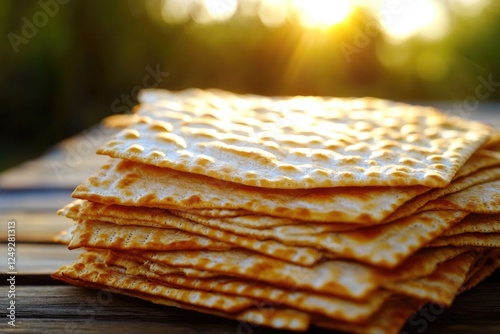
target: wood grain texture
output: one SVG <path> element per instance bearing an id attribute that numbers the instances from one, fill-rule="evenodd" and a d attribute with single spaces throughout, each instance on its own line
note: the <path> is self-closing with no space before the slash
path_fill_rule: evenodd
<path id="1" fill-rule="evenodd" d="M 43 212 L 23 212 L 16 211 L 4 214 L 0 212 L 0 227 L 7 226 L 7 222 L 13 218 L 17 224 L 16 237 L 16 241 L 19 243 L 54 243 L 54 237 L 62 231 L 67 229 L 73 225 L 73 221 L 64 217 L 56 215 L 55 211 Z M 0 242 L 6 242 L 7 238 L 7 228 L 0 228 Z"/>
<path id="2" fill-rule="evenodd" d="M 32 286 L 22 286 L 16 288 L 20 291 L 16 296 L 16 315 L 19 319 L 16 323 L 16 328 L 12 328 L 4 323 L 0 324 L 0 332 L 5 333 L 97 333 L 136 333 L 140 332 L 151 333 L 238 333 L 239 326 L 245 327 L 248 325 L 233 321 L 189 311 L 170 307 L 159 306 L 137 299 L 101 291 L 80 288 L 69 286 L 47 286 L 43 288 Z M 253 328 L 253 333 L 280 333 L 264 328 Z M 1 286 L 0 293 L 3 297 L 7 294 L 7 287 Z M 5 319 L 5 309 L 3 306 L 0 313 L 2 320 Z"/>
<path id="3" fill-rule="evenodd" d="M 45 154 L 36 159 L 29 161 L 0 173 L 0 189 L 23 189 L 46 188 L 56 188 L 73 189 L 95 171 L 101 165 L 109 159 L 105 156 L 101 156 L 94 154 L 98 147 L 108 141 L 112 135 L 117 130 L 104 130 L 99 125 L 84 131 L 78 135 L 67 139 L 59 143 L 53 147 Z"/>
<path id="4" fill-rule="evenodd" d="M 82 251 L 78 249 L 70 252 L 65 245 L 59 244 L 34 244 L 16 243 L 16 268 L 18 275 L 43 275 L 48 276 L 62 266 L 70 263 L 74 261 Z M 0 251 L 0 259 L 7 259 L 7 249 L 6 244 L 2 244 Z M 0 274 L 7 272 L 7 261 L 0 261 Z"/>
<path id="5" fill-rule="evenodd" d="M 259 327 L 254 327 L 246 324 L 176 308 L 160 306 L 137 299 L 101 291 L 67 286 L 41 286 L 17 286 L 16 301 L 16 327 L 7 326 L 4 305 L 0 308 L 0 317 L 5 322 L 0 324 L 0 332 L 5 333 L 134 333 L 140 332 L 153 333 L 263 333 L 276 334 L 285 332 Z M 500 299 L 491 297 L 499 294 L 500 284 L 496 278 L 491 278 L 476 288 L 459 296 L 451 309 L 444 310 L 428 305 L 413 318 L 413 322 L 407 324 L 401 333 L 499 333 L 500 321 L 497 311 L 500 307 Z M 8 287 L 0 286 L 0 295 L 6 296 Z M 324 333 L 321 329 L 311 328 L 308 333 Z"/>

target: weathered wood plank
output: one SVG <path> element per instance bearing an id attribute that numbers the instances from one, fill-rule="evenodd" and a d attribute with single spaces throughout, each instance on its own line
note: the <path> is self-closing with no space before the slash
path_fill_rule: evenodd
<path id="1" fill-rule="evenodd" d="M 69 264 L 75 260 L 82 251 L 77 249 L 75 250 L 69 251 L 65 245 L 59 244 L 30 244 L 16 243 L 16 270 L 19 275 L 49 275 L 58 269 L 63 265 Z M 2 243 L 0 253 L 0 259 L 3 259 L 0 264 L 0 273 L 4 273 L 8 272 L 7 267 L 7 248 L 5 243 Z"/>
<path id="2" fill-rule="evenodd" d="M 103 145 L 116 131 L 97 126 L 82 132 L 82 133 L 76 136 L 66 139 L 55 146 L 45 154 L 36 159 L 29 161 L 0 173 L 0 189 L 47 188 L 58 188 L 73 189 L 84 180 L 93 173 L 109 158 L 105 156 L 96 155 L 95 152 L 99 146 Z"/>
<path id="3" fill-rule="evenodd" d="M 31 189 L 29 190 L 17 190 L 13 191 L 9 190 L 0 190 L 0 213 L 7 215 L 15 219 L 15 215 L 18 211 L 20 213 L 31 212 L 37 213 L 40 212 L 47 212 L 56 215 L 57 210 L 72 201 L 71 194 L 74 189 L 54 189 L 50 190 L 44 189 Z"/>
<path id="4" fill-rule="evenodd" d="M 412 321 L 407 323 L 401 334 L 407 333 L 415 334 L 424 333 L 428 334 L 449 333 L 500 333 L 500 319 L 499 315 L 500 305 L 500 273 L 497 273 L 473 289 L 458 296 L 450 309 L 443 309 L 438 306 L 431 305 L 427 305 L 415 315 Z"/>
<path id="5" fill-rule="evenodd" d="M 19 243 L 49 243 L 54 241 L 54 237 L 58 235 L 62 231 L 67 229 L 74 224 L 72 220 L 65 217 L 59 216 L 54 211 L 42 212 L 30 212 L 26 213 L 17 211 L 10 213 L 0 213 L 0 241 L 4 243 L 7 239 L 7 222 L 13 218 L 16 222 L 16 241 Z"/>
<path id="6" fill-rule="evenodd" d="M 0 323 L 1 333 L 31 333 L 35 332 L 57 333 L 135 333 L 144 331 L 150 333 L 284 333 L 264 328 L 248 326 L 237 322 L 189 311 L 157 305 L 137 299 L 101 291 L 67 286 L 16 286 L 16 328 L 8 326 L 4 304 L 0 308 L 0 319 L 6 323 Z M 500 299 L 488 297 L 498 295 L 500 288 L 500 283 L 486 283 L 458 297 L 453 307 L 443 312 L 428 312 L 424 315 L 417 315 L 413 324 L 408 323 L 402 333 L 498 333 L 500 326 L 500 319 L 497 311 L 500 306 Z M 8 287 L 1 286 L 0 295 L 7 296 Z M 320 329 L 312 328 L 309 333 L 322 333 Z"/>
<path id="7" fill-rule="evenodd" d="M 236 333 L 239 326 L 238 322 L 179 309 L 157 305 L 137 299 L 101 291 L 80 288 L 69 286 L 47 286 L 43 287 L 23 286 L 16 286 L 16 328 L 8 327 L 5 312 L 5 308 L 3 304 L 0 311 L 0 319 L 5 323 L 0 323 L 1 333 L 32 333 L 36 331 L 42 333 L 136 333 L 140 332 L 157 333 Z M 279 333 L 263 328 L 255 328 L 254 333 Z M 8 288 L 1 286 L 0 291 L 1 296 L 6 296 Z"/>
<path id="8" fill-rule="evenodd" d="M 9 169 L 0 174 L 0 188 L 7 189 L 40 188 L 52 188 L 54 187 L 72 189 L 74 188 L 97 170 L 109 158 L 107 157 L 93 154 L 85 157 L 79 162 L 69 163 L 64 160 L 64 151 L 62 151 L 62 162 L 58 157 L 51 154 L 47 156 L 43 156 L 35 160 L 29 161 L 15 167 Z"/>

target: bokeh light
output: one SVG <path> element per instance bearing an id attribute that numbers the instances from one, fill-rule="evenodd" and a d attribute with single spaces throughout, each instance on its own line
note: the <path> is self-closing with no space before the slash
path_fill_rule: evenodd
<path id="1" fill-rule="evenodd" d="M 398 10 L 392 13 L 383 23 L 383 27 L 389 38 L 396 42 L 399 42 L 418 35 L 429 40 L 437 40 L 446 36 L 449 26 L 449 18 L 442 2 L 433 0 L 421 0 L 403 3 Z"/>
<path id="2" fill-rule="evenodd" d="M 224 21 L 232 17 L 236 12 L 238 4 L 238 0 L 204 0 L 204 6 L 206 9 L 207 13 L 212 20 L 217 21 Z"/>
<path id="3" fill-rule="evenodd" d="M 347 18 L 351 10 L 351 5 L 349 0 L 334 0 L 330 1 L 318 0 L 294 0 L 292 3 L 292 7 L 296 12 L 303 26 L 310 28 L 322 28 L 331 26 L 336 24 Z"/>
<path id="4" fill-rule="evenodd" d="M 288 14 L 288 8 L 287 1 L 281 0 L 269 0 L 267 1 L 262 1 L 259 5 L 258 15 L 263 24 L 269 27 L 277 27 L 282 25 L 286 21 Z"/>
<path id="5" fill-rule="evenodd" d="M 278 27 L 284 24 L 289 20 L 298 20 L 305 29 L 323 29 L 333 27 L 339 23 L 345 21 L 356 8 L 362 8 L 371 13 L 381 27 L 383 32 L 390 42 L 397 43 L 416 37 L 431 41 L 436 41 L 442 39 L 450 32 L 450 12 L 456 12 L 463 16 L 472 16 L 479 15 L 492 0 L 456 0 L 452 1 L 432 0 L 407 1 L 401 0 L 163 0 L 162 14 L 165 21 L 169 23 L 184 22 L 190 18 L 200 24 L 212 24 L 229 20 L 238 15 L 247 16 L 257 16 L 265 26 L 272 28 Z"/>
<path id="6" fill-rule="evenodd" d="M 275 95 L 373 96 L 399 100 L 423 101 L 434 100 L 462 100 L 474 95 L 481 81 L 500 82 L 500 45 L 497 38 L 500 33 L 500 1 L 484 0 L 105 0 L 67 2 L 45 27 L 39 27 L 39 33 L 18 45 L 7 37 L 8 46 L 2 54 L 0 102 L 4 121 L 0 125 L 4 138 L 13 138 L 29 152 L 38 153 L 45 148 L 90 126 L 112 112 L 125 112 L 135 103 L 137 90 L 143 86 L 154 86 L 176 90 L 192 87 L 219 88 L 236 92 Z M 31 19 L 40 9 L 39 2 L 11 1 L 0 7 L 0 14 L 5 19 L 0 26 L 3 36 L 22 35 L 27 31 L 24 17 Z M 25 154 L 0 139 L 0 168 L 20 162 Z M 494 86 L 488 99 L 500 101 L 500 89 Z"/>
<path id="7" fill-rule="evenodd" d="M 457 14 L 464 16 L 476 16 L 480 14 L 489 4 L 491 0 L 456 0 L 452 1 L 451 0 L 452 8 L 455 10 Z"/>

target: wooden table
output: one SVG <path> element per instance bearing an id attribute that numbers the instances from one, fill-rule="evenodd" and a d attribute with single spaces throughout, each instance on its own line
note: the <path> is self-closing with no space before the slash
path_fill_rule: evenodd
<path id="1" fill-rule="evenodd" d="M 71 221 L 54 213 L 69 201 L 72 190 L 103 163 L 107 158 L 94 155 L 93 151 L 111 135 L 96 128 L 62 142 L 41 157 L 23 164 L 0 174 L 0 237 L 2 241 L 0 273 L 0 333 L 187 333 L 283 333 L 279 331 L 259 327 L 243 326 L 237 322 L 183 310 L 155 305 L 138 299 L 65 285 L 51 279 L 49 275 L 63 265 L 71 263 L 78 255 L 78 251 L 68 251 L 65 246 L 53 242 L 54 236 L 71 225 Z M 413 322 L 406 325 L 404 333 L 500 333 L 500 273 L 498 272 L 476 288 L 459 296 L 452 307 L 441 313 L 416 314 Z M 9 326 L 7 314 L 9 286 L 7 279 L 11 277 L 7 263 L 7 221 L 16 220 L 15 309 L 15 327 Z M 470 117 L 487 122 L 500 129 L 500 105 L 483 103 Z M 312 327 L 310 333 L 323 332 Z"/>

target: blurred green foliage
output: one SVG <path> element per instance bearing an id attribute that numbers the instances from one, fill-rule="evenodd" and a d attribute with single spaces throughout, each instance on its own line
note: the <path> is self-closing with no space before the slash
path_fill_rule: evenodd
<path id="1" fill-rule="evenodd" d="M 201 25 L 190 22 L 176 25 L 163 22 L 149 11 L 143 0 L 108 0 L 64 1 L 43 25 L 43 16 L 34 17 L 42 10 L 41 2 L 48 3 L 56 0 L 35 1 L 0 1 L 0 35 L 4 36 L 0 54 L 0 103 L 1 107 L 0 134 L 0 170 L 39 153 L 56 142 L 94 124 L 107 115 L 127 110 L 135 101 L 134 94 L 140 86 L 153 86 L 157 83 L 146 76 L 158 70 L 169 75 L 157 75 L 158 87 L 173 89 L 217 87 L 237 92 L 280 95 L 299 94 L 346 96 L 374 96 L 400 100 L 460 100 L 474 95 L 481 76 L 500 83 L 500 2 L 493 1 L 480 17 L 468 18 L 452 15 L 452 30 L 445 39 L 435 42 L 413 39 L 398 45 L 389 44 L 382 33 L 372 32 L 366 39 L 362 36 L 371 17 L 368 13 L 358 10 L 346 21 L 328 32 L 304 29 L 298 23 L 289 22 L 277 28 L 267 28 L 257 18 L 237 17 L 226 23 Z M 16 39 L 13 34 L 22 37 L 27 21 L 40 23 L 27 39 Z M 488 96 L 489 100 L 500 99 L 500 90 L 493 90 Z"/>

